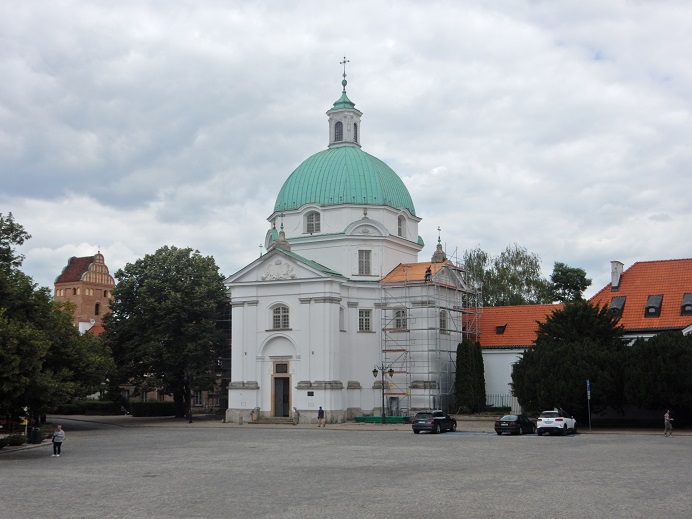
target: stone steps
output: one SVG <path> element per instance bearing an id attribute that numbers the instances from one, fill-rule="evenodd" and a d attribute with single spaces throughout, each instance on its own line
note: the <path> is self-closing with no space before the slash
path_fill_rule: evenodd
<path id="1" fill-rule="evenodd" d="M 293 425 L 293 418 L 289 417 L 262 417 L 247 423 L 252 424 L 272 424 L 289 425 Z"/>

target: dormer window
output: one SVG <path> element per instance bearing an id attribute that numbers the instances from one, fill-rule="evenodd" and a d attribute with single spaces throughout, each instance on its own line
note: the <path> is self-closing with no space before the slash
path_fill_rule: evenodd
<path id="1" fill-rule="evenodd" d="M 334 141 L 343 141 L 343 124 L 340 120 L 335 123 L 335 132 Z"/>
<path id="2" fill-rule="evenodd" d="M 503 335 L 505 332 L 507 325 L 508 324 L 503 324 L 505 325 L 500 325 L 496 326 L 496 335 Z"/>
<path id="3" fill-rule="evenodd" d="M 320 233 L 320 213 L 316 211 L 312 211 L 306 214 L 306 233 L 312 234 L 313 233 Z"/>
<path id="4" fill-rule="evenodd" d="M 645 317 L 649 318 L 656 317 L 660 317 L 663 295 L 649 295 L 647 301 L 645 311 Z"/>
<path id="5" fill-rule="evenodd" d="M 609 311 L 614 317 L 618 318 L 622 317 L 626 300 L 626 296 L 618 296 L 613 298 L 612 299 L 609 307 Z"/>
<path id="6" fill-rule="evenodd" d="M 353 130 L 354 142 L 358 143 L 358 127 L 356 123 L 354 123 L 353 126 Z"/>
<path id="7" fill-rule="evenodd" d="M 692 293 L 686 293 L 683 297 L 681 307 L 681 311 L 680 315 L 685 316 L 692 316 Z"/>

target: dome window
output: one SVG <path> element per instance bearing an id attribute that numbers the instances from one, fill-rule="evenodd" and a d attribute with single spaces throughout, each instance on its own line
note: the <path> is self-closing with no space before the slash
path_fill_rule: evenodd
<path id="1" fill-rule="evenodd" d="M 404 225 L 406 224 L 405 219 L 403 216 L 399 216 L 398 219 L 398 236 L 401 237 L 405 237 L 406 226 Z"/>
<path id="2" fill-rule="evenodd" d="M 371 275 L 371 250 L 358 250 L 358 275 Z"/>
<path id="3" fill-rule="evenodd" d="M 304 232 L 311 234 L 320 232 L 320 213 L 316 211 L 312 211 L 306 214 L 306 231 Z"/>
<path id="4" fill-rule="evenodd" d="M 343 122 L 339 121 L 335 123 L 335 134 L 334 141 L 343 141 Z"/>

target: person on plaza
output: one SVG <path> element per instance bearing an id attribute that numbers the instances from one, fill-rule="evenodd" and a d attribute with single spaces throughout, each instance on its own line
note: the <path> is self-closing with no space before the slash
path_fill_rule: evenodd
<path id="1" fill-rule="evenodd" d="M 53 457 L 59 457 L 61 452 L 61 446 L 63 442 L 65 437 L 65 433 L 62 429 L 62 425 L 58 425 L 55 430 L 53 434 L 52 440 L 53 446 Z"/>
<path id="2" fill-rule="evenodd" d="M 320 405 L 317 416 L 318 418 L 318 427 L 326 427 L 325 414 L 325 413 L 321 406 Z"/>
<path id="3" fill-rule="evenodd" d="M 670 411 L 671 410 L 667 409 L 664 415 L 664 436 L 672 436 L 672 423 L 673 419 L 670 415 Z"/>

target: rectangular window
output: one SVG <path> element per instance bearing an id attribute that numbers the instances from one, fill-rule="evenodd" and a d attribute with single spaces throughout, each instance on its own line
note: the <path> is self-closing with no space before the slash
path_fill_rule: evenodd
<path id="1" fill-rule="evenodd" d="M 289 329 L 289 309 L 285 306 L 278 306 L 273 309 L 273 318 L 272 325 L 273 329 Z"/>
<path id="2" fill-rule="evenodd" d="M 288 373 L 288 364 L 286 363 L 277 363 L 275 366 L 275 373 L 280 374 L 284 374 Z"/>
<path id="3" fill-rule="evenodd" d="M 406 329 L 407 327 L 407 315 L 406 310 L 397 310 L 395 313 L 395 328 L 400 329 Z"/>
<path id="4" fill-rule="evenodd" d="M 371 325 L 372 319 L 372 310 L 359 310 L 359 331 L 372 331 Z"/>
<path id="5" fill-rule="evenodd" d="M 192 405 L 195 406 L 201 406 L 202 404 L 202 391 L 200 390 L 195 390 L 193 393 L 193 398 Z"/>
<path id="6" fill-rule="evenodd" d="M 358 275 L 371 275 L 371 251 L 367 250 L 358 250 Z"/>

